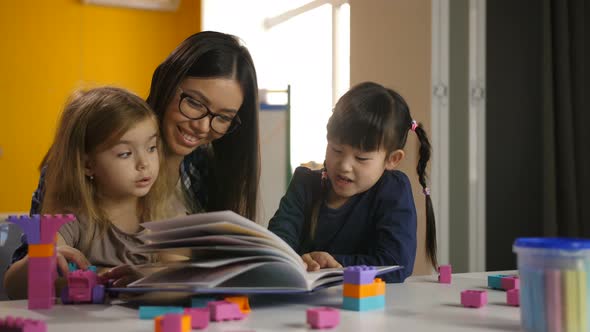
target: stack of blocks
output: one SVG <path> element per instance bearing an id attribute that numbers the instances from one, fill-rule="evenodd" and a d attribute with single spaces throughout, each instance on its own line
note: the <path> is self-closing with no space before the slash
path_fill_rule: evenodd
<path id="1" fill-rule="evenodd" d="M 385 284 L 380 278 L 375 278 L 377 271 L 375 267 L 363 266 L 350 266 L 344 272 L 343 309 L 358 311 L 365 311 L 385 308 Z"/>
<path id="2" fill-rule="evenodd" d="M 76 219 L 72 214 L 66 215 L 34 215 L 30 217 L 25 215 L 19 217 L 10 215 L 6 221 L 19 225 L 26 236 L 28 244 L 28 309 L 51 309 L 55 301 L 55 281 L 57 277 L 56 242 L 57 236 L 57 232 L 62 225 Z"/>

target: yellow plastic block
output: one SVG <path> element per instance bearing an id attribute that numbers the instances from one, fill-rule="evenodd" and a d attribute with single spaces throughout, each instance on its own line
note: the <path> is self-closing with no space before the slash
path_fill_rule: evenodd
<path id="1" fill-rule="evenodd" d="M 377 296 L 385 294 L 385 283 L 379 278 L 375 278 L 373 283 L 371 284 L 358 285 L 354 284 L 344 284 L 343 296 L 347 297 L 356 298 L 361 298 Z"/>
<path id="2" fill-rule="evenodd" d="M 181 331 L 179 332 L 190 332 L 192 328 L 191 323 L 191 316 L 189 315 L 183 315 L 181 319 Z M 154 331 L 157 332 L 162 332 L 162 321 L 164 317 L 165 316 L 157 316 L 154 320 Z"/>
<path id="3" fill-rule="evenodd" d="M 154 320 L 154 331 L 157 332 L 162 332 L 161 323 L 163 316 L 157 316 Z"/>
<path id="4" fill-rule="evenodd" d="M 51 243 L 52 244 L 29 244 L 28 247 L 28 256 L 31 257 L 35 257 L 39 258 L 46 257 L 50 257 L 54 256 L 55 244 Z"/>
<path id="5" fill-rule="evenodd" d="M 230 302 L 237 304 L 240 310 L 243 314 L 248 314 L 252 311 L 249 305 L 249 301 L 247 296 L 234 296 L 232 297 L 225 297 L 224 300 Z"/>

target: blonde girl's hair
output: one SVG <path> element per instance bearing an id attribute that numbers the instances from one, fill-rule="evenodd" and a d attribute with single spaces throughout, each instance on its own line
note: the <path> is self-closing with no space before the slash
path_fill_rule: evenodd
<path id="1" fill-rule="evenodd" d="M 45 180 L 45 194 L 41 213 L 72 213 L 83 216 L 102 234 L 110 224 L 107 215 L 97 202 L 96 189 L 92 180 L 85 175 L 85 157 L 92 153 L 103 151 L 112 147 L 129 130 L 141 121 L 148 119 L 153 121 L 155 129 L 159 131 L 157 117 L 144 100 L 129 91 L 115 87 L 101 87 L 83 91 L 77 91 L 69 99 L 61 116 L 53 143 L 45 158 L 47 168 Z M 163 151 L 158 133 L 157 146 L 160 166 L 158 177 L 148 194 L 140 198 L 138 208 L 138 216 L 141 221 L 156 220 L 166 216 L 166 199 L 168 192 L 165 176 Z"/>

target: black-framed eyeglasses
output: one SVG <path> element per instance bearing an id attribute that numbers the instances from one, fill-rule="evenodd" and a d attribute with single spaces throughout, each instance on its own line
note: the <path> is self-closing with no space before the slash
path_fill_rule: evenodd
<path id="1" fill-rule="evenodd" d="M 211 115 L 210 122 L 210 127 L 215 132 L 222 135 L 230 133 L 236 130 L 241 123 L 241 121 L 237 114 L 233 117 L 221 114 L 214 113 L 204 104 L 188 94 L 181 91 L 179 102 L 179 110 L 182 115 L 191 120 L 199 120 Z"/>

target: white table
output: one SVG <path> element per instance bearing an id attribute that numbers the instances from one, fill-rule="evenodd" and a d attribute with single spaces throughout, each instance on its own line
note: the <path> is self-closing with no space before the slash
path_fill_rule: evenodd
<path id="1" fill-rule="evenodd" d="M 439 284 L 434 276 L 411 277 L 403 284 L 387 284 L 386 309 L 367 312 L 357 312 L 341 310 L 341 323 L 334 331 L 426 331 L 430 332 L 481 331 L 520 331 L 520 309 L 506 305 L 506 293 L 502 291 L 488 290 L 488 305 L 479 309 L 465 308 L 460 305 L 460 291 L 467 289 L 487 289 L 487 274 L 509 274 L 515 271 L 483 273 L 455 274 L 451 285 Z M 119 305 L 55 305 L 53 309 L 31 311 L 27 310 L 27 301 L 0 301 L 0 318 L 9 315 L 47 320 L 49 332 L 79 332 L 154 331 L 153 320 L 139 320 L 137 309 Z M 286 295 L 259 295 L 250 297 L 252 313 L 242 321 L 222 322 L 211 322 L 206 331 L 306 331 L 311 330 L 306 324 L 305 312 L 307 308 L 318 306 L 330 306 L 339 308 L 342 300 L 341 287 L 335 287 L 312 294 Z"/>

